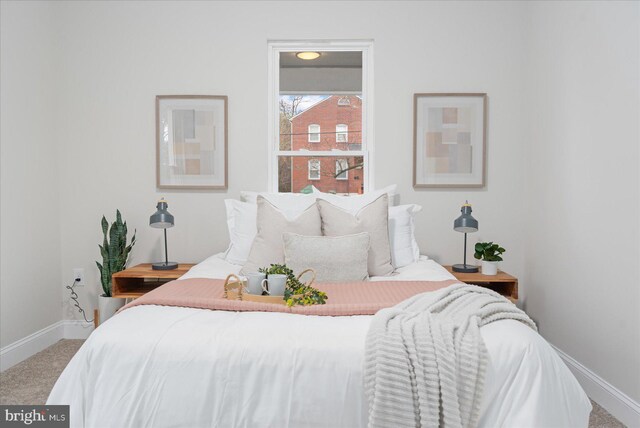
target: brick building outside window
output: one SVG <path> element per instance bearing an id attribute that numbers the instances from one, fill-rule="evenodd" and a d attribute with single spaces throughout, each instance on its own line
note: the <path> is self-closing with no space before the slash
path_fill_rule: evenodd
<path id="1" fill-rule="evenodd" d="M 362 99 L 354 95 L 332 95 L 313 105 L 291 118 L 291 150 L 327 151 L 338 150 L 344 152 L 329 156 L 291 157 L 291 192 L 300 192 L 313 186 L 324 192 L 343 194 L 363 193 L 364 183 L 363 170 L 359 168 L 351 169 L 354 165 L 362 165 L 362 157 L 348 156 L 347 151 L 362 150 Z"/>

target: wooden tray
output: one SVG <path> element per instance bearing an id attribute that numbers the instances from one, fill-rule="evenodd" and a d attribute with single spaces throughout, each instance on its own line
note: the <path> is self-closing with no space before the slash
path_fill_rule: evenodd
<path id="1" fill-rule="evenodd" d="M 242 280 L 236 274 L 231 274 L 226 277 L 224 288 L 224 298 L 230 300 L 250 301 L 254 302 L 278 304 L 285 305 L 287 304 L 283 296 L 256 295 L 246 292 L 245 286 Z M 315 280 L 315 271 L 312 269 L 307 269 L 298 275 L 298 280 L 306 273 L 310 271 L 313 275 L 312 279 L 309 284 L 310 286 Z M 300 297 L 295 295 L 291 297 Z"/>

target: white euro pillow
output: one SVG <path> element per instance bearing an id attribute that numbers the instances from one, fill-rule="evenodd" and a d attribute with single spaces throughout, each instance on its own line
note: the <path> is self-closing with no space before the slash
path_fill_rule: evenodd
<path id="1" fill-rule="evenodd" d="M 316 202 L 316 195 L 313 193 L 308 194 L 294 193 L 271 193 L 263 192 L 241 191 L 240 196 L 241 200 L 248 203 L 257 204 L 257 200 L 259 196 L 263 197 L 279 210 L 283 212 L 288 219 L 292 219 L 296 217 L 306 210 L 310 206 Z"/>
<path id="2" fill-rule="evenodd" d="M 225 260 L 233 264 L 244 265 L 246 262 L 253 242 L 257 232 L 256 222 L 257 214 L 257 205 L 226 198 L 225 203 L 230 244 L 225 254 Z"/>
<path id="3" fill-rule="evenodd" d="M 368 257 L 370 242 L 369 234 L 365 232 L 357 234 L 331 237 L 327 236 L 304 236 L 292 233 L 283 233 L 285 263 L 297 275 L 306 269 L 311 268 L 316 272 L 316 282 L 334 282 L 363 281 L 368 278 Z"/>
<path id="4" fill-rule="evenodd" d="M 388 222 L 389 230 L 389 238 L 391 250 L 391 257 L 394 268 L 400 268 L 409 265 L 418 261 L 420 257 L 420 251 L 415 236 L 415 223 L 414 218 L 416 214 L 422 210 L 421 206 L 414 204 L 404 205 L 389 207 L 389 218 Z"/>
<path id="5" fill-rule="evenodd" d="M 393 201 L 396 193 L 397 185 L 391 185 L 382 189 L 371 191 L 361 195 L 339 195 L 322 192 L 314 188 L 314 194 L 319 199 L 327 201 L 340 208 L 347 211 L 353 215 L 377 199 L 384 194 L 388 194 L 388 204 L 393 206 Z"/>

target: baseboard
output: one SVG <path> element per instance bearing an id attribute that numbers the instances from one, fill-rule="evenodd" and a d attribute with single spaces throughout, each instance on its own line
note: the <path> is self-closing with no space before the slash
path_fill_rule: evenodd
<path id="1" fill-rule="evenodd" d="M 0 371 L 3 371 L 15 365 L 52 345 L 62 339 L 85 339 L 90 335 L 93 330 L 93 324 L 75 320 L 63 320 L 57 322 L 0 349 Z"/>
<path id="2" fill-rule="evenodd" d="M 558 348 L 552 345 L 558 354 L 572 372 L 590 398 L 591 398 L 624 424 L 630 427 L 640 426 L 640 404 L 636 402 L 630 397 L 603 379 L 595 373 Z"/>
<path id="3" fill-rule="evenodd" d="M 7 369 L 54 344 L 58 341 L 64 338 L 64 321 L 59 321 L 17 341 L 0 349 L 0 372 Z"/>

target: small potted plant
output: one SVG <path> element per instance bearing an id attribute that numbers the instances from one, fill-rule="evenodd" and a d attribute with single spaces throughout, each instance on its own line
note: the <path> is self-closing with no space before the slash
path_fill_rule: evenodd
<path id="1" fill-rule="evenodd" d="M 487 275 L 496 275 L 498 270 L 498 262 L 503 260 L 501 256 L 506 250 L 498 244 L 491 242 L 480 242 L 475 244 L 475 250 L 474 257 L 477 259 L 482 261 L 482 274 Z"/>
<path id="2" fill-rule="evenodd" d="M 116 215 L 116 220 L 110 227 L 105 217 L 102 217 L 101 224 L 103 235 L 103 244 L 99 246 L 101 255 L 103 260 L 102 264 L 96 261 L 97 266 L 100 272 L 101 283 L 104 293 L 99 296 L 99 311 L 100 323 L 102 323 L 115 314 L 124 304 L 124 299 L 112 298 L 112 274 L 124 270 L 128 261 L 129 255 L 136 241 L 135 230 L 129 246 L 127 243 L 127 223 L 123 222 L 118 209 Z"/>

